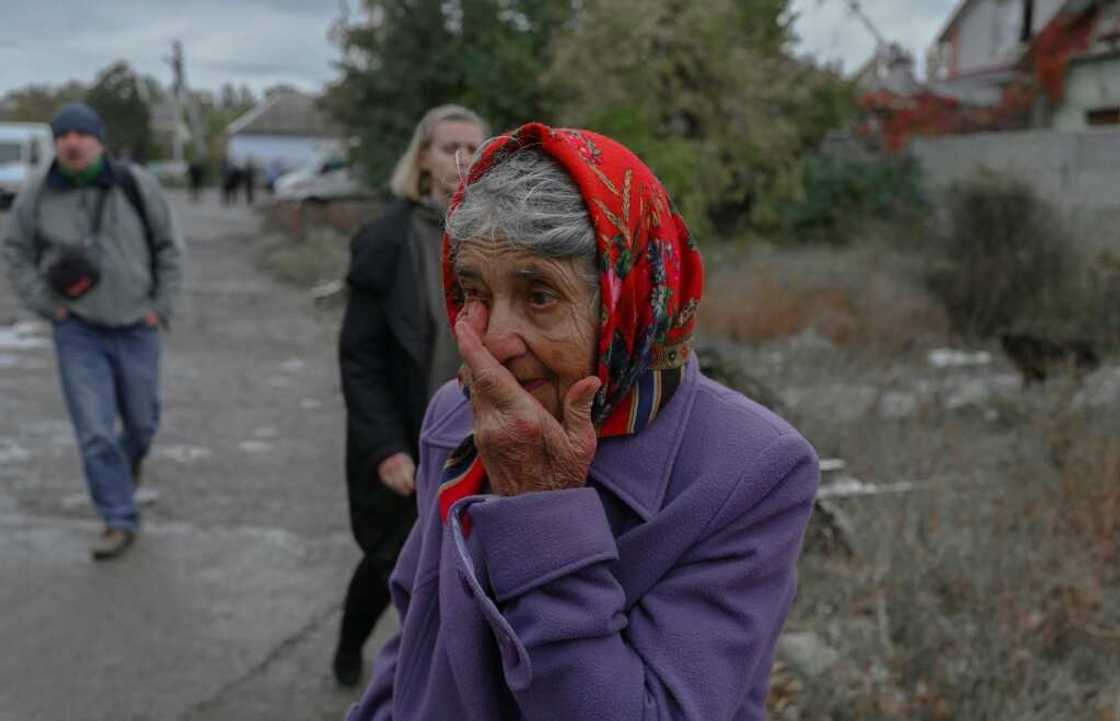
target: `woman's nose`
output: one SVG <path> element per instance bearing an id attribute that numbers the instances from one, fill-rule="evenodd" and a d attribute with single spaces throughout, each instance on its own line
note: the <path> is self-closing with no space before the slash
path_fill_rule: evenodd
<path id="1" fill-rule="evenodd" d="M 484 345 L 499 362 L 504 364 L 526 352 L 526 347 L 520 331 L 519 320 L 507 303 L 495 303 L 490 306 L 487 325 L 482 338 Z"/>

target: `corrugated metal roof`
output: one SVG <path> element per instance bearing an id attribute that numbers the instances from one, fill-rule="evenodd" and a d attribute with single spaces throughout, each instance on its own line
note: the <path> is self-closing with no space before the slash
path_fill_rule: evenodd
<path id="1" fill-rule="evenodd" d="M 327 116 L 316 107 L 316 99 L 312 96 L 293 90 L 279 90 L 255 108 L 231 123 L 227 128 L 227 135 L 288 135 L 329 138 L 338 136 L 338 132 Z"/>

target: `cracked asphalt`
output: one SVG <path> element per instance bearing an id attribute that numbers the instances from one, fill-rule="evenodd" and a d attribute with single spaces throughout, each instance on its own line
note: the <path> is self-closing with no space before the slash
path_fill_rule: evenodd
<path id="1" fill-rule="evenodd" d="M 162 373 L 163 424 L 146 467 L 142 532 L 134 548 L 121 560 L 94 564 L 87 548 L 101 527 L 88 502 L 76 448 L 58 387 L 49 326 L 29 321 L 5 279 L 0 285 L 0 650 L 0 721 L 255 721 L 340 719 L 362 690 L 338 690 L 329 669 L 340 600 L 358 552 L 348 532 L 342 464 L 344 419 L 335 358 L 337 311 L 317 309 L 304 291 L 278 283 L 256 267 L 258 216 L 243 207 L 222 208 L 213 194 L 196 205 L 171 192 L 188 241 L 188 275 L 173 328 L 165 339 Z M 396 622 L 387 613 L 367 651 L 367 660 Z"/>

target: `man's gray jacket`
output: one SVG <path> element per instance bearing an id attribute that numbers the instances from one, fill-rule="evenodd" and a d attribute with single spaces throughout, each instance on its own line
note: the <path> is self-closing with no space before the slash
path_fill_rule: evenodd
<path id="1" fill-rule="evenodd" d="M 105 162 L 98 177 L 79 187 L 63 175 L 56 163 L 32 179 L 18 196 L 7 223 L 2 249 L 9 277 L 26 306 L 49 320 L 60 306 L 83 319 L 101 325 L 115 327 L 131 325 L 142 320 L 148 311 L 154 310 L 165 324 L 171 319 L 174 300 L 182 283 L 183 242 L 178 224 L 156 179 L 140 167 L 130 166 L 150 224 L 155 257 L 153 262 L 141 219 L 115 175 L 116 163 Z M 76 300 L 54 292 L 46 281 L 46 270 L 65 246 L 81 244 L 94 227 L 98 196 L 107 192 L 100 231 L 94 243 L 101 273 L 99 285 Z"/>

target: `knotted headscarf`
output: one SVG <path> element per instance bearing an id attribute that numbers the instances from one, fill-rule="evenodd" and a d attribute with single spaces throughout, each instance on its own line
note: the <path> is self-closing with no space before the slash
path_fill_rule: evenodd
<path id="1" fill-rule="evenodd" d="M 532 122 L 489 144 L 470 170 L 450 203 L 449 216 L 462 204 L 465 188 L 476 182 L 506 155 L 532 145 L 560 164 L 575 182 L 586 204 L 597 239 L 599 264 L 600 308 L 596 373 L 602 383 L 591 412 L 601 438 L 639 433 L 651 423 L 679 385 L 689 353 L 688 345 L 703 287 L 702 259 L 682 218 L 674 210 L 666 190 L 650 170 L 635 154 L 614 140 L 586 130 L 553 128 Z M 452 505 L 461 498 L 482 492 L 486 484 L 485 470 L 470 435 L 447 459 L 439 492 L 441 517 L 445 520 Z M 453 327 L 463 307 L 463 296 L 454 270 L 450 238 L 444 234 L 443 279 L 449 319 Z"/>

